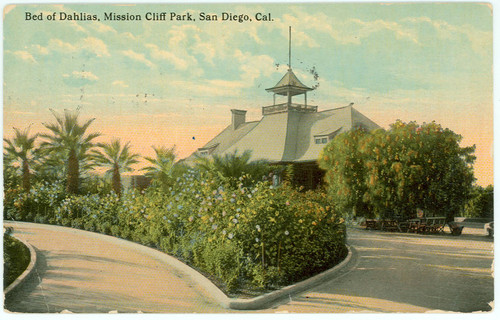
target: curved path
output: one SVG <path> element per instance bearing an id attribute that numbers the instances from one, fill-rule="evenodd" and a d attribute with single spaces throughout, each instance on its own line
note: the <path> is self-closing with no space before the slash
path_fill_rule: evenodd
<path id="1" fill-rule="evenodd" d="M 273 309 L 272 312 L 429 312 L 445 311 L 460 312 L 491 311 L 491 303 L 494 298 L 494 281 L 492 275 L 493 253 L 493 240 L 486 237 L 483 229 L 474 229 L 465 227 L 463 236 L 457 237 L 449 235 L 420 235 L 361 230 L 352 228 L 348 229 L 349 242 L 355 254 L 348 268 L 338 277 L 294 298 L 289 302 Z"/>
<path id="2" fill-rule="evenodd" d="M 186 275 L 152 256 L 136 250 L 126 241 L 116 241 L 112 238 L 68 228 L 30 223 L 4 222 L 4 226 L 13 226 L 15 235 L 33 245 L 37 253 L 38 260 L 34 274 L 12 297 L 6 300 L 6 309 L 13 312 L 39 313 L 68 311 L 78 313 L 139 312 L 172 313 L 199 312 L 207 313 L 216 312 L 227 312 L 200 287 Z"/>
<path id="3" fill-rule="evenodd" d="M 464 234 L 460 237 L 405 234 L 349 229 L 349 241 L 355 256 L 336 278 L 298 296 L 290 297 L 282 305 L 259 312 L 424 312 L 440 310 L 445 311 L 466 312 L 491 310 L 490 303 L 493 299 L 493 280 L 492 276 L 493 242 L 479 232 L 475 234 Z M 5 222 L 5 226 L 13 226 L 16 235 L 32 244 L 38 252 L 39 261 L 35 275 L 5 304 L 8 310 L 16 312 L 59 312 L 63 311 L 95 313 L 115 311 L 120 312 L 175 312 L 186 313 L 237 312 L 224 309 L 205 291 L 181 271 L 163 263 L 154 257 L 133 249 L 128 241 L 108 241 L 101 236 L 68 228 L 27 223 Z"/>

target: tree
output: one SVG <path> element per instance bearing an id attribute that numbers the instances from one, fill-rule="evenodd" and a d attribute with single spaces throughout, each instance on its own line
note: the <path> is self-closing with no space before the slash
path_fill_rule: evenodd
<path id="1" fill-rule="evenodd" d="M 362 215 L 368 215 L 372 213 L 369 203 L 364 200 L 367 189 L 365 182 L 367 172 L 365 161 L 365 156 L 361 150 L 361 144 L 365 143 L 368 132 L 360 128 L 342 133 L 334 139 L 325 147 L 320 156 L 319 163 L 320 168 L 326 171 L 325 180 L 328 185 L 328 193 L 333 197 L 336 208 L 341 211 L 346 212 L 352 212 L 353 216 Z"/>
<path id="2" fill-rule="evenodd" d="M 38 135 L 29 136 L 29 127 L 22 131 L 14 127 L 14 137 L 11 139 L 4 138 L 4 142 L 6 143 L 4 155 L 4 166 L 10 166 L 17 162 L 20 163 L 22 179 L 22 186 L 25 191 L 29 191 L 31 186 L 31 174 L 30 169 L 34 164 L 35 159 L 37 155 L 37 150 L 35 147 L 35 141 Z"/>
<path id="3" fill-rule="evenodd" d="M 141 170 L 146 171 L 145 175 L 152 179 L 152 183 L 157 185 L 165 189 L 173 185 L 176 176 L 180 167 L 176 165 L 175 161 L 176 159 L 175 149 L 176 149 L 175 145 L 171 147 L 160 146 L 158 147 L 153 146 L 155 153 L 155 157 L 144 157 L 150 164 L 150 165 L 141 169 Z"/>
<path id="4" fill-rule="evenodd" d="M 119 139 L 114 139 L 109 143 L 101 143 L 97 145 L 103 150 L 93 150 L 93 157 L 96 164 L 100 166 L 109 168 L 105 173 L 112 176 L 112 187 L 116 194 L 121 195 L 122 188 L 121 181 L 121 173 L 125 172 L 129 172 L 133 170 L 131 165 L 138 163 L 139 155 L 130 152 L 130 142 L 128 142 L 122 146 Z"/>
<path id="5" fill-rule="evenodd" d="M 254 180 L 258 180 L 263 175 L 268 173 L 269 168 L 266 162 L 258 160 L 254 161 L 250 161 L 251 157 L 251 150 L 246 150 L 240 156 L 236 149 L 233 153 L 227 153 L 223 155 L 213 155 L 210 157 L 198 157 L 197 160 L 196 167 L 204 171 L 214 174 L 220 178 L 232 178 L 237 179 L 244 174 L 250 175 Z"/>
<path id="6" fill-rule="evenodd" d="M 41 134 L 40 136 L 46 139 L 41 145 L 47 155 L 59 155 L 66 159 L 66 192 L 76 194 L 79 190 L 81 163 L 88 164 L 90 156 L 89 152 L 94 146 L 93 140 L 101 134 L 95 133 L 86 134 L 87 129 L 95 119 L 88 120 L 82 124 L 79 123 L 78 118 L 79 114 L 78 110 L 74 111 L 65 110 L 63 116 L 50 109 L 56 120 L 55 123 L 44 124 L 45 127 L 51 131 L 51 134 Z"/>
<path id="7" fill-rule="evenodd" d="M 480 186 L 475 185 L 472 192 L 470 200 L 466 204 L 464 212 L 464 216 L 474 218 L 485 218 L 494 219 L 494 189 L 493 185 L 489 185 L 484 188 Z"/>
<path id="8" fill-rule="evenodd" d="M 340 157 L 359 157 L 363 160 L 364 178 L 362 182 L 353 175 L 360 170 L 349 170 L 352 161 L 336 162 L 329 161 L 326 166 L 328 176 L 340 172 L 347 173 L 344 186 L 348 191 L 348 195 L 364 189 L 363 201 L 372 211 L 362 215 L 392 218 L 408 218 L 415 214 L 417 208 L 423 209 L 427 214 L 439 216 L 443 215 L 450 219 L 462 210 L 469 196 L 474 179 L 472 167 L 475 147 L 460 147 L 461 136 L 433 122 L 428 124 L 419 125 L 414 122 L 406 123 L 398 121 L 391 125 L 389 130 L 376 130 L 358 140 L 356 146 L 335 149 L 327 147 L 325 153 L 329 158 L 336 159 Z M 336 193 L 333 200 L 346 203 L 353 208 L 346 197 L 345 193 Z M 342 134 L 329 144 L 338 145 L 337 139 L 343 139 Z M 335 190 L 335 185 L 330 184 L 328 189 Z M 359 154 L 352 153 L 357 149 Z"/>

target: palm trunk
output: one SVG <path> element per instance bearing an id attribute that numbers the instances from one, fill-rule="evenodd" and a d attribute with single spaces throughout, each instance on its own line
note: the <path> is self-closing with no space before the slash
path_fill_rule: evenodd
<path id="1" fill-rule="evenodd" d="M 30 172 L 28 162 L 27 160 L 23 160 L 22 165 L 22 183 L 23 189 L 27 192 L 29 191 L 31 186 L 30 181 Z"/>
<path id="2" fill-rule="evenodd" d="M 68 169 L 67 182 L 66 191 L 71 194 L 75 194 L 78 193 L 79 185 L 79 163 L 76 155 L 76 151 L 73 149 L 71 149 L 69 154 L 68 163 Z"/>
<path id="3" fill-rule="evenodd" d="M 116 194 L 120 196 L 121 194 L 121 181 L 119 169 L 118 165 L 115 164 L 113 167 L 112 184 L 113 189 Z"/>

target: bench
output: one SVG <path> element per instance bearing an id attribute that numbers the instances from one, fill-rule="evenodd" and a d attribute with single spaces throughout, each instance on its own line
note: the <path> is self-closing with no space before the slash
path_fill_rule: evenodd
<path id="1" fill-rule="evenodd" d="M 394 220 L 381 220 L 381 229 L 385 231 L 401 231 L 398 221 Z"/>
<path id="2" fill-rule="evenodd" d="M 412 219 L 408 220 L 408 232 L 423 233 L 437 233 L 444 232 L 444 228 L 446 224 L 446 217 L 428 217 L 426 218 L 420 218 Z"/>
<path id="3" fill-rule="evenodd" d="M 426 223 L 425 232 L 432 233 L 439 233 L 444 232 L 444 228 L 446 224 L 446 217 L 429 217 L 431 218 L 426 218 Z"/>
<path id="4" fill-rule="evenodd" d="M 368 219 L 365 221 L 366 225 L 366 229 L 377 229 L 377 220 L 373 219 Z"/>

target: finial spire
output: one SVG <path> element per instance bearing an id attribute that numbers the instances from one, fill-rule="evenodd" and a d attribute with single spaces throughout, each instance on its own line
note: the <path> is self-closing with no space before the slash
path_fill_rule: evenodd
<path id="1" fill-rule="evenodd" d="M 288 65 L 290 71 L 291 69 L 291 26 L 289 26 L 289 63 Z"/>

